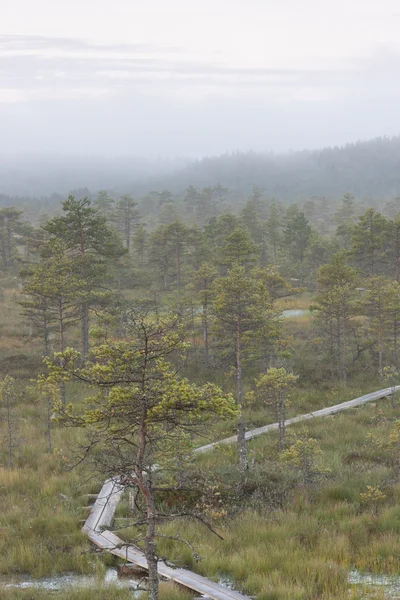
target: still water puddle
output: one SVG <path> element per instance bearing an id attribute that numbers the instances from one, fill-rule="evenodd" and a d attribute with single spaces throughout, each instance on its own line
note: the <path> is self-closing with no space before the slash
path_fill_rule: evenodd
<path id="1" fill-rule="evenodd" d="M 289 309 L 282 311 L 281 315 L 283 319 L 284 318 L 289 318 L 302 316 L 309 315 L 311 312 L 307 309 Z"/>
<path id="2" fill-rule="evenodd" d="M 400 576 L 396 575 L 378 575 L 371 573 L 362 573 L 355 570 L 350 572 L 349 577 L 349 583 L 356 586 L 362 590 L 363 590 L 363 595 L 359 598 L 367 598 L 371 595 L 367 591 L 371 593 L 377 591 L 381 594 L 379 597 L 390 599 L 400 599 Z"/>
<path id="3" fill-rule="evenodd" d="M 10 579 L 0 579 L 0 588 L 35 589 L 39 589 L 51 591 L 57 591 L 70 588 L 82 588 L 111 585 L 118 588 L 130 589 L 135 592 L 133 597 L 139 597 L 141 592 L 137 590 L 140 582 L 136 579 L 123 577 L 123 578 L 118 577 L 117 569 L 108 569 L 103 577 L 99 577 L 74 574 L 73 573 L 38 579 L 27 577 L 23 579 L 18 578 Z"/>
<path id="4" fill-rule="evenodd" d="M 143 582 L 130 577 L 119 577 L 116 569 L 108 568 L 103 578 L 99 577 L 73 574 L 73 573 L 38 579 L 28 577 L 11 579 L 0 578 L 0 588 L 29 589 L 39 589 L 51 591 L 58 591 L 70 588 L 82 588 L 111 585 L 121 589 L 131 589 L 133 598 L 138 599 L 143 591 Z M 362 573 L 354 570 L 349 573 L 349 584 L 360 589 L 360 598 L 377 597 L 372 594 L 377 591 L 381 593 L 380 597 L 393 600 L 400 599 L 400 576 L 380 575 L 369 573 Z M 220 576 L 219 583 L 229 589 L 235 589 L 234 580 L 225 574 Z M 142 589 L 138 590 L 139 585 Z"/>

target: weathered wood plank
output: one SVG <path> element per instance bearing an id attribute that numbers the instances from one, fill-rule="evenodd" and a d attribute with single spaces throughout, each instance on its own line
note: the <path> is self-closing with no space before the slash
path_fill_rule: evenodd
<path id="1" fill-rule="evenodd" d="M 360 406 L 374 400 L 380 399 L 391 395 L 393 390 L 400 391 L 400 385 L 393 388 L 388 388 L 376 391 L 357 398 L 352 400 L 348 401 L 310 413 L 305 414 L 286 420 L 286 426 L 310 419 L 322 416 L 332 415 L 336 413 Z M 195 453 L 204 453 L 213 449 L 220 445 L 231 444 L 237 442 L 237 436 L 236 435 L 205 445 L 194 450 Z M 247 440 L 251 439 L 271 431 L 278 429 L 279 423 L 273 423 L 246 432 L 245 436 Z"/>
<path id="2" fill-rule="evenodd" d="M 89 531 L 97 531 L 102 528 L 110 525 L 114 516 L 115 511 L 124 489 L 119 483 L 118 478 L 114 478 L 108 480 L 104 483 L 96 500 L 93 505 L 91 512 L 82 529 L 86 532 Z"/>
<path id="3" fill-rule="evenodd" d="M 158 571 L 161 576 L 180 584 L 190 589 L 206 595 L 215 600 L 248 600 L 248 597 L 209 580 L 199 575 L 184 569 L 177 568 L 173 568 L 160 561 L 158 565 Z M 99 532 L 91 531 L 88 534 L 89 539 L 96 545 L 102 549 L 106 550 L 128 562 L 132 563 L 144 570 L 147 570 L 147 561 L 142 551 L 134 546 L 127 544 L 112 532 L 108 531 Z"/>

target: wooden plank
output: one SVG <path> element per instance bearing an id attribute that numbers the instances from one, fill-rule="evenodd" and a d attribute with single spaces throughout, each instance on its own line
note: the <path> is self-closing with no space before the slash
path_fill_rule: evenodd
<path id="1" fill-rule="evenodd" d="M 348 401 L 329 407 L 288 419 L 286 422 L 286 426 L 310 419 L 322 416 L 326 416 L 335 414 L 339 412 L 358 407 L 371 401 L 383 398 L 392 394 L 393 390 L 396 392 L 400 390 L 400 386 L 380 390 L 365 395 L 352 400 Z M 205 445 L 194 450 L 195 453 L 204 453 L 216 448 L 219 445 L 231 444 L 237 442 L 237 436 L 235 435 L 216 442 Z M 273 423 L 246 432 L 245 436 L 247 440 L 251 439 L 274 430 L 278 429 L 278 423 Z"/>
<path id="2" fill-rule="evenodd" d="M 206 595 L 215 600 L 248 600 L 248 597 L 185 569 L 171 567 L 160 561 L 158 565 L 158 571 L 160 576 L 180 584 L 190 589 Z M 132 545 L 127 544 L 112 532 L 108 531 L 98 532 L 92 531 L 88 533 L 89 539 L 96 545 L 102 549 L 107 551 L 140 568 L 147 571 L 147 561 L 143 552 L 139 549 Z"/>
<path id="3" fill-rule="evenodd" d="M 105 481 L 95 502 L 94 503 L 89 516 L 82 529 L 84 531 L 97 531 L 104 527 L 111 525 L 112 520 L 114 516 L 115 511 L 124 489 L 119 483 L 118 478 L 113 478 Z"/>

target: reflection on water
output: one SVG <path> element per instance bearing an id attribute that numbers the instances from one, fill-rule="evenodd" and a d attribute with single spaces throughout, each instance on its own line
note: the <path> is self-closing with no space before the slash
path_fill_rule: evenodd
<path id="1" fill-rule="evenodd" d="M 71 573 L 67 574 L 38 579 L 27 577 L 26 578 L 0 579 L 0 587 L 7 588 L 11 588 L 28 589 L 33 588 L 54 591 L 58 591 L 70 587 L 92 587 L 101 584 L 108 585 L 112 584 L 115 587 L 136 590 L 139 584 L 139 580 L 132 578 L 119 578 L 116 569 L 106 569 L 105 577 L 100 577 L 81 575 Z M 140 592 L 136 592 L 135 597 L 139 596 Z"/>
<path id="2" fill-rule="evenodd" d="M 219 580 L 218 581 L 219 585 L 221 585 L 229 589 L 234 590 L 235 590 L 235 585 L 234 581 L 229 575 L 225 574 L 219 576 Z"/>
<path id="3" fill-rule="evenodd" d="M 282 311 L 281 315 L 283 319 L 284 318 L 288 318 L 302 316 L 310 314 L 310 311 L 307 309 L 289 309 Z"/>
<path id="4" fill-rule="evenodd" d="M 52 591 L 57 591 L 72 587 L 81 588 L 97 586 L 103 584 L 104 586 L 111 585 L 118 588 L 131 589 L 133 598 L 139 598 L 142 590 L 138 590 L 139 583 L 138 579 L 124 577 L 120 579 L 116 569 L 109 568 L 103 577 L 80 575 L 72 573 L 39 579 L 34 579 L 29 577 L 23 578 L 0 578 L 0 588 L 36 589 L 40 589 Z M 400 576 L 382 575 L 378 575 L 370 573 L 362 573 L 355 570 L 349 572 L 349 584 L 357 586 L 362 590 L 360 598 L 365 599 L 369 597 L 368 589 L 371 593 L 375 590 L 379 589 L 383 593 L 382 597 L 393 600 L 400 599 Z M 229 589 L 235 589 L 233 580 L 225 574 L 220 576 L 219 583 Z M 143 581 L 140 586 L 143 588 Z"/>
<path id="5" fill-rule="evenodd" d="M 369 587 L 371 591 L 379 589 L 384 594 L 382 597 L 390 599 L 400 599 L 400 575 L 378 575 L 371 573 L 361 573 L 355 570 L 350 572 L 349 577 L 349 583 L 358 586 L 366 592 L 359 598 L 367 598 L 367 590 Z"/>

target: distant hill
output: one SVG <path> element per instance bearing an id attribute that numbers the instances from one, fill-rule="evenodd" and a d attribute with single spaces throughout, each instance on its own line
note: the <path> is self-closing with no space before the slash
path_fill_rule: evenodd
<path id="1" fill-rule="evenodd" d="M 216 157 L 207 157 L 191 163 L 179 171 L 146 182 L 156 189 L 165 187 L 176 193 L 181 193 L 189 184 L 199 188 L 219 183 L 228 188 L 233 196 L 243 197 L 249 193 L 254 185 L 261 187 L 267 196 L 275 196 L 278 200 L 289 201 L 315 196 L 341 197 L 345 192 L 350 192 L 360 198 L 370 197 L 384 200 L 400 195 L 400 136 L 391 138 L 378 138 L 373 140 L 313 151 L 294 152 L 283 155 L 235 152 Z"/>
<path id="2" fill-rule="evenodd" d="M 229 189 L 231 201 L 242 200 L 251 192 L 253 185 L 263 188 L 265 195 L 286 202 L 305 199 L 314 196 L 326 196 L 330 198 L 340 198 L 347 191 L 362 199 L 371 198 L 384 201 L 400 195 L 400 136 L 391 138 L 382 138 L 314 151 L 306 151 L 275 155 L 271 153 L 235 152 L 194 161 L 171 159 L 159 159 L 151 160 L 136 158 L 112 159 L 90 157 L 73 159 L 29 157 L 0 157 L 0 196 L 49 196 L 54 192 L 65 196 L 70 190 L 87 187 L 94 194 L 103 187 L 116 194 L 129 192 L 139 198 L 151 190 L 169 189 L 175 196 L 181 197 L 189 184 L 199 188 L 219 184 Z"/>

